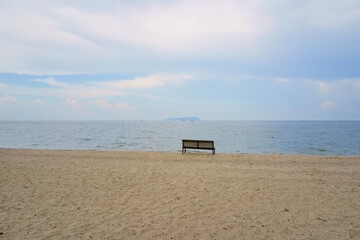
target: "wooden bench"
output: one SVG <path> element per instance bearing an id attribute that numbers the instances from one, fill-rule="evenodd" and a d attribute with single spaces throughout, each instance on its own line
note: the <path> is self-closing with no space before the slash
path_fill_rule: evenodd
<path id="1" fill-rule="evenodd" d="M 216 154 L 215 153 L 214 141 L 204 140 L 191 140 L 183 139 L 182 142 L 182 153 L 186 153 L 186 149 L 197 149 L 208 150 L 212 150 L 212 154 Z"/>

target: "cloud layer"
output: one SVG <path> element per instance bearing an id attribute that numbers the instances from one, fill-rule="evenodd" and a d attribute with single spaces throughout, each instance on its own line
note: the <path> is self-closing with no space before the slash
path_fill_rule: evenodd
<path id="1" fill-rule="evenodd" d="M 194 70 L 208 68 L 223 70 L 225 62 L 230 66 L 235 60 L 247 68 L 256 67 L 258 71 L 264 71 L 269 67 L 275 68 L 279 64 L 306 64 L 305 60 L 330 65 L 340 60 L 351 61 L 360 61 L 356 54 L 360 53 L 360 47 L 356 43 L 360 36 L 356 29 L 360 22 L 360 4 L 357 0 L 331 1 L 318 0 L 294 2 L 282 0 L 274 2 L 259 0 L 192 1 L 188 0 L 162 1 L 102 1 L 98 3 L 89 1 L 27 1 L 15 0 L 0 2 L 0 50 L 2 54 L 0 61 L 0 71 L 5 72 L 45 74 L 76 73 L 132 72 L 151 74 L 153 72 L 167 72 L 171 69 L 182 70 Z"/>
<path id="2" fill-rule="evenodd" d="M 37 83 L 42 83 L 43 87 L 28 87 L 23 85 L 7 84 L 3 83 L 0 93 L 38 96 L 68 98 L 70 99 L 93 98 L 99 97 L 120 96 L 132 94 L 131 91 L 138 90 L 142 90 L 156 87 L 160 87 L 170 85 L 177 86 L 184 83 L 192 78 L 190 75 L 182 74 L 169 74 L 160 73 L 142 77 L 135 77 L 132 79 L 128 79 L 105 81 L 85 81 L 81 83 L 67 82 L 58 81 L 53 77 L 34 79 L 30 81 Z M 154 100 L 157 96 L 151 96 Z M 76 81 L 76 77 L 74 77 L 74 81 Z"/>
<path id="3" fill-rule="evenodd" d="M 326 80 L 320 79 L 270 78 L 263 76 L 233 76 L 233 78 L 224 80 L 217 76 L 210 78 L 207 74 L 201 75 L 159 73 L 146 76 L 141 76 L 130 78 L 114 78 L 106 80 L 87 80 L 76 75 L 44 77 L 34 76 L 27 81 L 21 80 L 18 84 L 2 81 L 0 89 L 0 113 L 6 111 L 9 116 L 23 115 L 37 117 L 43 114 L 45 119 L 52 118 L 57 119 L 65 117 L 72 119 L 165 119 L 171 116 L 182 115 L 197 115 L 203 119 L 300 119 L 353 119 L 359 118 L 360 86 L 360 79 L 334 79 Z"/>
<path id="4" fill-rule="evenodd" d="M 34 112 L 28 113 L 25 109 L 48 112 L 47 118 L 52 117 L 50 113 L 53 111 L 57 112 L 56 118 L 72 115 L 79 118 L 84 118 L 89 117 L 93 118 L 98 117 L 108 119 L 117 118 L 122 113 L 129 113 L 137 111 L 136 104 L 140 102 L 168 101 L 170 99 L 154 95 L 154 92 L 164 92 L 160 89 L 175 89 L 187 84 L 193 77 L 187 74 L 175 74 L 157 73 L 146 76 L 141 76 L 130 79 L 119 79 L 90 81 L 84 80 L 79 81 L 78 76 L 68 76 L 69 80 L 57 80 L 64 76 L 43 77 L 35 76 L 26 80 L 20 80 L 18 84 L 12 83 L 10 81 L 0 82 L 0 107 L 15 112 L 22 111 L 24 115 L 28 114 L 34 116 Z M 21 74 L 16 76 L 21 78 Z M 22 100 L 18 102 L 18 97 Z M 131 103 L 127 102 L 130 98 Z"/>
<path id="5" fill-rule="evenodd" d="M 305 1 L 269 0 L 172 0 L 100 1 L 14 0 L 0 2 L 0 111 L 2 119 L 26 118 L 26 114 L 46 119 L 50 116 L 55 119 L 70 115 L 70 119 L 93 119 L 97 117 L 107 119 L 163 119 L 173 115 L 196 116 L 206 119 L 359 119 L 360 85 L 360 2 L 356 0 L 311 0 Z"/>

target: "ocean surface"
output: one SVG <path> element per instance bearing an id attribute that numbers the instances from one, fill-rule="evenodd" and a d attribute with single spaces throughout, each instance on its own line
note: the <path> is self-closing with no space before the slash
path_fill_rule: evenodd
<path id="1" fill-rule="evenodd" d="M 164 152 L 181 152 L 182 139 L 192 139 L 215 140 L 216 153 L 251 153 L 266 154 L 270 153 L 289 154 L 360 156 L 360 121 L 40 121 L 28 122 L 10 121 L 0 121 L 0 148 L 55 149 L 78 150 L 151 151 Z"/>

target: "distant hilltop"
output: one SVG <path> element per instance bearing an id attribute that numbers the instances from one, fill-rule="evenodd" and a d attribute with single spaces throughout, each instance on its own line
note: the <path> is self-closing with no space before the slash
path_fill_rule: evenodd
<path id="1" fill-rule="evenodd" d="M 201 120 L 197 117 L 181 117 L 179 118 L 169 118 L 166 120 L 175 121 L 196 121 Z"/>

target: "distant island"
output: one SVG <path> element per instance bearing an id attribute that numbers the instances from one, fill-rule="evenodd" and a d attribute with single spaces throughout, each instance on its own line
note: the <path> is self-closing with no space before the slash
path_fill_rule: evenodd
<path id="1" fill-rule="evenodd" d="M 166 120 L 173 121 L 196 121 L 201 120 L 197 117 L 181 117 L 179 118 L 169 118 Z"/>

